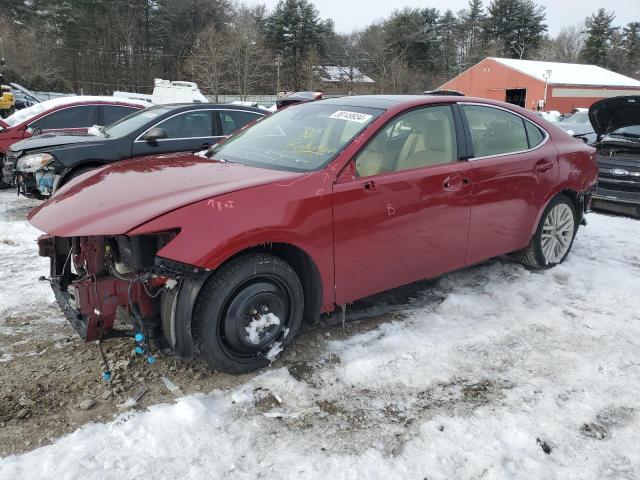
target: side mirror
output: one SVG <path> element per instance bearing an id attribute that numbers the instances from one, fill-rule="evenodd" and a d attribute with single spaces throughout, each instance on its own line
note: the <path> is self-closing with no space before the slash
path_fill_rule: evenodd
<path id="1" fill-rule="evenodd" d="M 157 127 L 153 127 L 142 137 L 146 142 L 153 143 L 160 139 L 164 139 L 167 138 L 167 133 L 165 129 Z"/>
<path id="2" fill-rule="evenodd" d="M 38 126 L 34 127 L 28 127 L 25 132 L 31 136 L 38 136 L 42 134 L 42 128 Z"/>

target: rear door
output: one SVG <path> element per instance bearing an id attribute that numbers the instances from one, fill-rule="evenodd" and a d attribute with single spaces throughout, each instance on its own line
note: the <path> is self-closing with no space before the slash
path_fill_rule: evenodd
<path id="1" fill-rule="evenodd" d="M 206 149 L 217 142 L 220 137 L 217 132 L 215 110 L 198 109 L 178 113 L 155 124 L 140 135 L 133 143 L 132 154 L 136 156 L 158 153 L 165 153 L 185 151 L 194 151 Z M 164 129 L 167 133 L 166 138 L 150 142 L 143 140 L 146 131 L 156 127 Z"/>
<path id="2" fill-rule="evenodd" d="M 459 127 L 455 108 L 446 104 L 416 109 L 398 116 L 381 129 L 357 155 L 351 168 L 355 175 L 341 175 L 334 187 L 334 243 L 336 303 L 343 304 L 382 291 L 464 266 L 468 234 L 470 182 L 468 171 L 470 164 L 462 159 L 460 138 L 455 134 Z"/>
<path id="3" fill-rule="evenodd" d="M 557 149 L 548 141 L 548 134 L 532 122 L 506 109 L 486 105 L 460 104 L 473 152 L 469 161 L 472 186 L 467 265 L 525 248 L 529 241 L 538 213 L 549 193 L 555 186 L 558 175 Z"/>
<path id="4" fill-rule="evenodd" d="M 226 137 L 232 134 L 237 130 L 252 122 L 261 118 L 265 115 L 251 111 L 230 109 L 228 110 L 218 110 L 217 112 L 219 120 L 220 136 Z"/>

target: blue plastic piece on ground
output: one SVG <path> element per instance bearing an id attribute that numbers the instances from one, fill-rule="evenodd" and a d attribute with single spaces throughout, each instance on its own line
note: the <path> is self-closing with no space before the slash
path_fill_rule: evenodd
<path id="1" fill-rule="evenodd" d="M 144 353 L 144 349 L 140 346 L 138 346 L 135 348 L 135 352 L 140 355 Z"/>
<path id="2" fill-rule="evenodd" d="M 102 379 L 105 381 L 110 381 L 111 379 L 111 371 L 106 371 L 102 373 Z"/>
<path id="3" fill-rule="evenodd" d="M 151 356 L 148 356 L 147 359 L 147 363 L 151 364 L 155 363 L 156 360 L 155 357 Z"/>
<path id="4" fill-rule="evenodd" d="M 144 335 L 140 332 L 138 333 L 136 333 L 134 338 L 136 342 L 142 342 L 144 339 Z"/>

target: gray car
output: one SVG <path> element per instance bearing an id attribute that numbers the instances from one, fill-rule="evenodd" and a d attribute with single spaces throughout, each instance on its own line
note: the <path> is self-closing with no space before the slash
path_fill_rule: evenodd
<path id="1" fill-rule="evenodd" d="M 579 111 L 568 117 L 567 117 L 555 124 L 557 127 L 561 128 L 571 135 L 581 139 L 591 146 L 597 141 L 597 136 L 590 121 L 588 112 L 584 111 Z"/>

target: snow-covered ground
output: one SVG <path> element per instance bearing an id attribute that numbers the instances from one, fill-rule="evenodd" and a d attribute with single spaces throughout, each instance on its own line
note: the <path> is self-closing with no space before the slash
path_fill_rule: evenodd
<path id="1" fill-rule="evenodd" d="M 90 424 L 44 448 L 0 459 L 0 479 L 120 479 L 124 478 L 341 479 L 640 479 L 640 221 L 592 214 L 588 228 L 581 228 L 568 262 L 545 272 L 532 272 L 503 258 L 426 283 L 402 303 L 385 303 L 385 296 L 376 296 L 368 313 L 381 313 L 387 320 L 372 330 L 329 342 L 312 369 L 297 369 L 294 361 L 287 358 L 237 387 L 178 399 L 175 403 L 151 406 L 147 411 L 125 413 L 108 423 Z M 50 293 L 33 281 L 35 276 L 46 273 L 46 265 L 37 259 L 33 240 L 37 234 L 18 220 L 2 221 L 7 208 L 0 203 L 0 247 L 3 287 L 0 291 L 0 319 L 9 312 L 50 307 Z"/>

